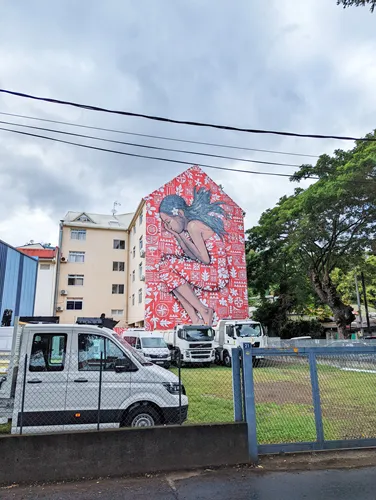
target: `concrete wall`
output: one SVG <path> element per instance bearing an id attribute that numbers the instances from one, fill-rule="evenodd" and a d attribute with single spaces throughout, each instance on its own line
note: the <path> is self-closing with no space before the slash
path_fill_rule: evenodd
<path id="1" fill-rule="evenodd" d="M 214 466 L 233 465 L 248 462 L 247 439 L 247 424 L 217 424 L 215 425 L 158 427 L 138 429 L 125 429 L 95 432 L 25 436 L 0 436 L 0 447 L 2 459 L 0 470 L 0 484 L 23 483 L 94 478 L 108 476 L 113 477 L 126 475 Z"/>
<path id="2" fill-rule="evenodd" d="M 34 314 L 36 316 L 54 316 L 55 314 L 53 307 L 54 303 L 54 298 L 56 279 L 56 262 L 51 260 L 39 260 L 38 269 L 38 273 Z M 50 266 L 47 270 L 46 266 Z"/>

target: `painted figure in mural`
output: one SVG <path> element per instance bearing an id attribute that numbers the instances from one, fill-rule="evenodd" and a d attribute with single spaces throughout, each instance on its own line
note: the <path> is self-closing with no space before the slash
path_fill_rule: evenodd
<path id="1" fill-rule="evenodd" d="M 160 217 L 165 230 L 174 237 L 178 245 L 178 251 L 174 254 L 163 255 L 159 265 L 159 272 L 160 278 L 170 292 L 175 296 L 189 316 L 193 324 L 206 324 L 211 325 L 213 321 L 214 310 L 200 300 L 194 289 L 212 292 L 216 292 L 226 287 L 229 281 L 229 271 L 224 238 L 226 234 L 223 220 L 227 215 L 222 206 L 223 202 L 211 202 L 211 191 L 204 188 L 194 189 L 194 200 L 189 206 L 183 197 L 176 195 L 168 195 L 162 201 L 159 208 Z"/>

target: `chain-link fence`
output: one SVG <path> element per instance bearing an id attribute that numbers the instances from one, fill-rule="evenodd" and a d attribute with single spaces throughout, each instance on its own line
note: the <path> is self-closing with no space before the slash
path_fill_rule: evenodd
<path id="1" fill-rule="evenodd" d="M 370 446 L 376 444 L 376 418 L 374 410 L 376 406 L 376 345 L 350 345 L 346 343 L 346 347 L 298 347 L 277 349 L 273 348 L 260 349 L 256 352 L 263 357 L 256 368 L 251 366 L 250 358 L 255 351 L 250 344 L 245 344 L 245 395 L 254 394 L 248 401 L 255 401 L 246 405 L 248 425 L 254 426 L 254 437 L 262 453 L 281 451 L 300 451 L 312 449 L 332 449 L 346 447 Z"/>
<path id="2" fill-rule="evenodd" d="M 29 354 L 22 354 L 17 358 L 7 353 L 0 354 L 0 432 L 10 432 L 20 434 L 88 430 L 123 427 L 138 427 L 176 424 L 197 423 L 234 422 L 231 368 L 220 366 L 176 366 L 166 369 L 145 359 L 145 357 L 127 344 L 123 350 L 109 338 L 91 333 L 77 333 L 77 349 L 69 345 L 70 338 L 64 333 L 49 334 L 36 333 L 31 340 L 32 345 Z M 18 366 L 12 366 L 15 358 Z"/>

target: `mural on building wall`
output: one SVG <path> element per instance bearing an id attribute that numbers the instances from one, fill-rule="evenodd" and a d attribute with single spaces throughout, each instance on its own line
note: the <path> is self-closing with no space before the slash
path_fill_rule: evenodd
<path id="1" fill-rule="evenodd" d="M 244 237 L 243 212 L 198 166 L 191 168 L 145 198 L 146 206 L 146 281 L 145 304 L 145 327 L 150 330 L 159 329 L 169 329 L 180 323 L 206 324 L 215 325 L 220 318 L 242 319 L 248 317 L 248 305 Z"/>

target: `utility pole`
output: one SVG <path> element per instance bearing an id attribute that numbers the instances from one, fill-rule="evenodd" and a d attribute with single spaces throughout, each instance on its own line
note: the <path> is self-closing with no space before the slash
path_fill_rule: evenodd
<path id="1" fill-rule="evenodd" d="M 361 310 L 360 294 L 359 291 L 357 275 L 355 273 L 355 281 L 357 300 L 358 310 L 360 325 L 360 331 L 362 336 L 364 336 L 363 323 L 362 315 Z"/>
<path id="2" fill-rule="evenodd" d="M 369 335 L 371 335 L 370 318 L 369 320 L 368 304 L 366 294 L 366 288 L 365 283 L 364 274 L 365 273 L 361 272 L 362 285 L 364 298 L 365 312 L 366 313 L 367 327 Z"/>

